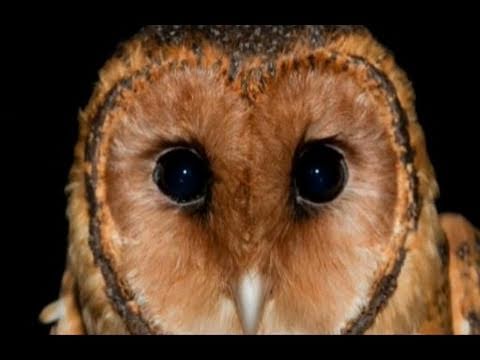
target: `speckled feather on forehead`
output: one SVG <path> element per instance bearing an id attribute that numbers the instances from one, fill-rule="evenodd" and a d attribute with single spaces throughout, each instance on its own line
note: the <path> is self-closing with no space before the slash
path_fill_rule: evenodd
<path id="1" fill-rule="evenodd" d="M 178 45 L 188 41 L 198 42 L 206 40 L 221 47 L 235 57 L 241 57 L 247 55 L 261 55 L 274 56 L 279 53 L 288 50 L 295 42 L 302 41 L 314 48 L 323 46 L 327 38 L 339 34 L 349 33 L 364 30 L 363 26 L 351 25 L 154 25 L 145 27 L 142 31 L 152 35 L 162 44 Z"/>

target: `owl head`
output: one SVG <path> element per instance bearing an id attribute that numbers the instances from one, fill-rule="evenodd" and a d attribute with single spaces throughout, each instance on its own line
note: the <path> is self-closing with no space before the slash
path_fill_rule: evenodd
<path id="1" fill-rule="evenodd" d="M 149 26 L 123 45 L 100 72 L 100 79 L 88 104 L 80 116 L 80 131 L 69 187 L 70 246 L 67 266 L 77 290 L 84 325 L 88 332 L 171 333 L 358 333 L 379 331 L 394 325 L 400 331 L 411 331 L 416 325 L 406 320 L 411 309 L 423 312 L 423 293 L 408 290 L 431 281 L 436 266 L 435 235 L 438 230 L 433 199 L 438 191 L 414 108 L 414 95 L 406 76 L 396 65 L 391 55 L 361 26 Z M 419 272 L 407 271 L 415 266 Z"/>

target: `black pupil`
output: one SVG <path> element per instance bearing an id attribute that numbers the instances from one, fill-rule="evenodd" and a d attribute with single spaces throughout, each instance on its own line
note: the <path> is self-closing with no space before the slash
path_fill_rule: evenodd
<path id="1" fill-rule="evenodd" d="M 187 148 L 177 148 L 167 152 L 159 158 L 158 162 L 153 174 L 155 182 L 163 193 L 178 203 L 188 203 L 203 198 L 206 194 L 209 177 L 208 165 L 205 159 L 192 150 Z"/>
<path id="2" fill-rule="evenodd" d="M 316 203 L 321 203 L 330 201 L 337 197 L 344 187 L 346 178 L 346 166 L 342 155 L 335 149 L 321 142 L 312 142 L 305 145 L 299 152 L 299 154 L 294 161 L 293 175 L 294 185 L 297 195 L 306 200 Z"/>

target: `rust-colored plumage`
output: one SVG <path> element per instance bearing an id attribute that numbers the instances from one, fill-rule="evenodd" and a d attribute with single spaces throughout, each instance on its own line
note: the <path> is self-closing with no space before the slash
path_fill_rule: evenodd
<path id="1" fill-rule="evenodd" d="M 396 65 L 393 58 L 364 28 L 344 26 L 153 26 L 143 29 L 106 64 L 90 101 L 80 116 L 80 134 L 69 186 L 70 243 L 60 299 L 43 310 L 41 320 L 56 323 L 51 332 L 59 334 L 105 333 L 163 334 L 170 333 L 341 333 L 345 334 L 406 333 L 478 333 L 480 320 L 479 233 L 462 217 L 450 215 L 438 217 L 434 204 L 438 189 L 415 112 L 413 91 L 404 73 Z M 319 139 L 333 139 L 348 165 L 348 181 L 342 193 L 332 201 L 301 214 L 292 204 L 291 185 L 292 160 L 299 144 Z M 189 144 L 207 157 L 214 177 L 207 211 L 193 215 L 169 201 L 152 182 L 152 172 L 159 154 L 175 144 Z M 260 294 L 258 320 L 252 327 L 238 294 L 245 281 Z"/>

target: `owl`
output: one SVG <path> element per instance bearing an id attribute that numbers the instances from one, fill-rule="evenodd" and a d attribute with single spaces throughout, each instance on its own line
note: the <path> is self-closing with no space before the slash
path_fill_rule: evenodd
<path id="1" fill-rule="evenodd" d="M 435 206 L 438 189 L 414 106 L 414 91 L 404 72 L 397 66 L 392 55 L 362 26 L 147 26 L 120 47 L 102 69 L 91 99 L 79 116 L 80 130 L 68 187 L 69 246 L 59 299 L 45 308 L 39 316 L 44 323 L 53 323 L 52 334 L 480 334 L 480 232 L 462 216 L 454 214 L 438 215 Z"/>

